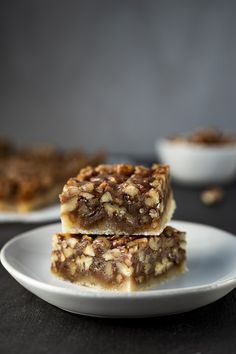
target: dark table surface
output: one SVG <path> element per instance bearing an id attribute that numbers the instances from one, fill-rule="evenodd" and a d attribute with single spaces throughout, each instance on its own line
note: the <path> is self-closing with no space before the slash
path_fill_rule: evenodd
<path id="1" fill-rule="evenodd" d="M 236 290 L 214 303 L 210 305 L 188 313 L 159 318 L 141 319 L 106 319 L 92 318 L 71 314 L 52 306 L 30 293 L 17 283 L 1 266 L 0 273 L 0 353 L 51 353 L 61 354 L 66 353 L 117 353 L 121 354 L 144 353 L 170 353 L 209 354 L 236 353 Z M 236 184 L 226 187 L 226 198 L 222 204 L 210 208 L 203 205 L 200 201 L 200 190 L 181 187 L 174 184 L 174 189 L 178 207 L 175 215 L 175 219 L 198 222 L 213 225 L 236 234 Z M 39 224 L 17 224 L 0 224 L 0 246 L 17 234 L 38 226 Z"/>

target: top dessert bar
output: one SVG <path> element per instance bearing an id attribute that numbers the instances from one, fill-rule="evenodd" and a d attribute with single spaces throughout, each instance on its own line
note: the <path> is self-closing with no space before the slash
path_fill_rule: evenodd
<path id="1" fill-rule="evenodd" d="M 50 204 L 56 201 L 61 190 L 66 180 L 70 177 L 77 174 L 79 170 L 89 164 L 96 165 L 103 161 L 104 156 L 100 154 L 90 156 L 80 151 L 61 152 L 54 147 L 47 145 L 22 149 L 18 149 L 8 141 L 1 139 L 0 142 L 0 210 L 24 212 Z"/>
<path id="2" fill-rule="evenodd" d="M 150 169 L 142 166 L 134 166 L 127 164 L 120 164 L 118 165 L 101 165 L 95 168 L 89 167 L 82 169 L 76 178 L 71 178 L 64 187 L 60 196 L 61 206 L 61 216 L 63 232 L 70 233 L 79 233 L 109 235 L 157 235 L 161 233 L 172 216 L 175 206 L 170 186 L 169 166 L 154 164 Z"/>

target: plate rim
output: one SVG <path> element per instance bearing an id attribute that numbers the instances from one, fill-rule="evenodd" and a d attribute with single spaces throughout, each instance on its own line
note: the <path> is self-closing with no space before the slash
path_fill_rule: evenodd
<path id="1" fill-rule="evenodd" d="M 79 285 L 77 289 L 63 287 L 59 285 L 49 284 L 41 280 L 35 279 L 28 275 L 26 275 L 8 262 L 6 258 L 6 252 L 8 248 L 18 240 L 22 238 L 27 238 L 33 232 L 39 232 L 50 227 L 55 228 L 61 225 L 60 223 L 51 223 L 43 226 L 37 227 L 17 235 L 5 243 L 5 244 L 1 249 L 0 256 L 0 260 L 3 266 L 17 281 L 32 285 L 34 287 L 44 291 L 49 291 L 52 293 L 59 293 L 62 295 L 68 295 L 74 297 L 104 299 L 130 299 L 128 298 L 136 299 L 149 298 L 149 299 L 161 297 L 165 297 L 179 296 L 194 293 L 204 293 L 221 288 L 233 286 L 236 287 L 236 272 L 229 277 L 222 280 L 217 280 L 200 286 L 196 285 L 183 288 L 163 289 L 157 289 L 131 292 L 107 291 L 102 289 L 98 289 L 91 291 L 90 288 L 84 287 L 82 292 Z M 172 220 L 171 224 L 181 223 L 190 225 L 191 226 L 198 226 L 224 232 L 228 237 L 232 238 L 236 243 L 236 236 L 229 232 L 211 225 L 180 220 Z"/>
<path id="2" fill-rule="evenodd" d="M 1 210 L 0 213 L 0 224 L 11 223 L 18 223 L 27 224 L 32 223 L 34 224 L 42 222 L 49 223 L 50 221 L 55 222 L 60 219 L 60 205 L 58 202 L 51 205 L 46 206 L 42 208 L 34 210 L 32 210 L 26 213 L 20 213 L 16 211 L 5 211 Z"/>

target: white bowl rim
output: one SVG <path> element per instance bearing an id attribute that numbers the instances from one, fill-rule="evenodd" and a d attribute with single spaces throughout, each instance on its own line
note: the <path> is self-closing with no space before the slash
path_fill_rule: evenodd
<path id="1" fill-rule="evenodd" d="M 200 151 L 209 152 L 226 153 L 230 152 L 231 153 L 235 153 L 236 151 L 236 143 L 231 144 L 215 145 L 209 145 L 191 143 L 186 141 L 182 141 L 178 142 L 169 140 L 171 139 L 165 138 L 157 138 L 155 142 L 156 147 L 167 147 L 182 148 L 187 149 L 190 151 Z"/>

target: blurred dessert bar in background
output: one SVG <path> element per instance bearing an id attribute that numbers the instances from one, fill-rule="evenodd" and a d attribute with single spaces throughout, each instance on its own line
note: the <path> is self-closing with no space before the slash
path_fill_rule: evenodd
<path id="1" fill-rule="evenodd" d="M 114 235 L 157 235 L 161 233 L 168 222 L 171 218 L 175 208 L 175 204 L 170 185 L 169 167 L 164 165 L 159 165 L 155 164 L 150 168 L 125 164 L 117 165 L 101 165 L 95 168 L 88 167 L 81 170 L 77 177 L 69 179 L 60 195 L 62 228 L 63 232 L 68 233 Z"/>
<path id="2" fill-rule="evenodd" d="M 50 204 L 58 200 L 58 195 L 61 191 L 62 187 L 69 177 L 77 175 L 80 169 L 88 165 L 93 166 L 103 162 L 105 157 L 103 153 L 99 153 L 94 155 L 89 155 L 79 150 L 63 152 L 51 145 L 45 145 L 31 146 L 24 148 L 18 148 L 3 138 L 0 142 L 0 210 L 5 211 L 27 212 Z"/>
<path id="3" fill-rule="evenodd" d="M 141 290 L 148 286 L 184 272 L 186 256 L 185 251 L 186 246 L 185 233 L 177 230 L 171 227 L 166 227 L 162 233 L 158 236 L 129 236 L 113 235 L 107 236 L 72 234 L 57 234 L 53 236 L 51 263 L 51 271 L 57 276 L 63 279 L 82 285 L 93 286 L 110 290 L 115 290 L 130 291 Z"/>

